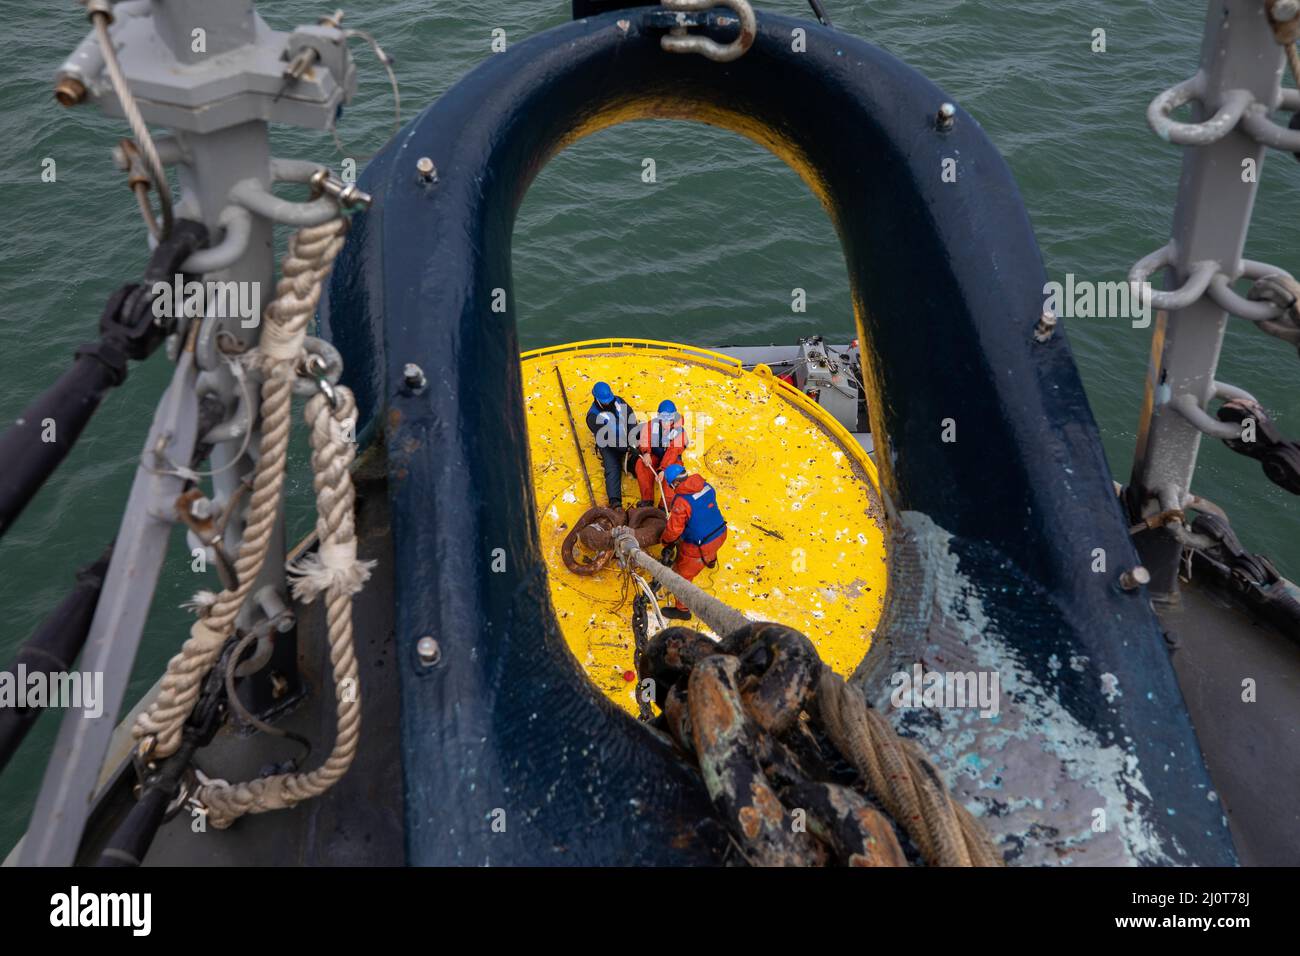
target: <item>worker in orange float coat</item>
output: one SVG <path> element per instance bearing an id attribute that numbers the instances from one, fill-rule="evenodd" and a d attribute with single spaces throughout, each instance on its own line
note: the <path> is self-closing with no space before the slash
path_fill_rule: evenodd
<path id="1" fill-rule="evenodd" d="M 656 480 L 669 466 L 680 462 L 681 455 L 688 443 L 682 418 L 672 401 L 666 400 L 659 404 L 657 415 L 640 430 L 639 453 L 635 468 L 640 496 L 639 506 L 653 505 Z M 665 505 L 667 505 L 667 494 L 665 488 Z"/>
<path id="2" fill-rule="evenodd" d="M 694 579 L 704 567 L 716 567 L 716 556 L 727 536 L 726 522 L 718 506 L 714 489 L 698 474 L 687 476 L 685 467 L 674 463 L 664 470 L 665 489 L 670 518 L 660 540 L 665 545 L 678 544 L 678 557 L 672 569 L 688 581 Z M 663 609 L 663 616 L 678 620 L 689 620 L 692 616 L 679 597 L 675 597 L 675 606 Z"/>

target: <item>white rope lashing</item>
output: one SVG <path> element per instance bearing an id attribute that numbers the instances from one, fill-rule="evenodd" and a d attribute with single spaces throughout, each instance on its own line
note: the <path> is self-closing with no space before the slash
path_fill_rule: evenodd
<path id="1" fill-rule="evenodd" d="M 337 408 L 322 393 L 309 400 L 305 413 L 311 428 L 320 549 L 289 568 L 295 596 L 308 603 L 323 594 L 325 598 L 329 654 L 336 697 L 337 727 L 332 751 L 323 764 L 310 772 L 280 774 L 235 784 L 211 780 L 196 791 L 197 802 L 209 810 L 208 821 L 216 828 L 225 828 L 244 814 L 286 808 L 325 792 L 347 772 L 358 749 L 361 709 L 353 640 L 351 599 L 368 578 L 374 562 L 357 561 L 354 516 L 354 490 L 349 472 L 356 451 L 347 429 L 355 415 L 355 403 L 350 389 L 336 386 Z"/>
<path id="2" fill-rule="evenodd" d="M 303 347 L 306 331 L 347 231 L 347 220 L 341 217 L 299 230 L 291 239 L 274 300 L 267 308 L 259 346 L 248 357 L 261 374 L 261 434 L 245 528 L 235 563 L 236 586 L 217 595 L 197 594 L 194 605 L 201 615 L 179 653 L 169 661 L 157 698 L 137 719 L 132 731 L 148 759 L 164 758 L 175 752 L 206 675 L 214 666 L 267 559 L 270 540 L 278 519 L 287 461 L 293 385 L 307 354 Z M 308 602 L 324 593 L 331 664 L 338 695 L 338 727 L 334 748 L 322 767 L 305 774 L 283 774 L 242 784 L 208 781 L 198 791 L 199 802 L 209 807 L 214 826 L 227 826 L 244 813 L 285 807 L 323 792 L 345 773 L 356 751 L 359 736 L 360 698 L 352 642 L 351 597 L 367 580 L 372 563 L 356 560 L 353 486 L 349 470 L 354 457 L 355 399 L 346 387 L 334 386 L 335 406 L 324 393 L 311 398 L 304 412 L 311 429 L 320 550 L 288 570 L 296 597 Z"/>

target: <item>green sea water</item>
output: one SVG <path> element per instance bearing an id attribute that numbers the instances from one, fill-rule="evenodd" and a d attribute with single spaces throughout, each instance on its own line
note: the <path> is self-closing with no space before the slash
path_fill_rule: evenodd
<path id="1" fill-rule="evenodd" d="M 834 232 L 818 203 L 790 169 L 747 139 L 694 124 L 642 122 L 612 129 L 580 142 L 551 162 L 530 191 L 516 227 L 514 266 L 522 345 L 532 347 L 600 335 L 645 336 L 708 345 L 785 344 L 810 333 L 845 340 L 853 336 L 845 267 Z M 1168 238 L 1181 156 L 1148 132 L 1143 111 L 1156 92 L 1194 73 L 1205 12 L 1202 2 L 1099 0 L 824 0 L 837 27 L 874 42 L 926 73 L 977 119 L 1006 156 L 1020 184 L 1051 278 L 1111 282 Z M 71 0 L 7 5 L 0 44 L 0 172 L 5 214 L 0 226 L 0 420 L 9 421 L 68 366 L 75 348 L 92 337 L 104 300 L 117 285 L 139 276 L 147 258 L 139 216 L 108 151 L 128 130 L 89 107 L 61 110 L 50 96 L 53 72 L 87 30 L 83 8 Z M 154 405 L 171 371 L 160 352 L 109 398 L 64 466 L 0 544 L 0 666 L 66 592 L 75 568 L 92 560 L 113 536 Z M 349 24 L 373 32 L 396 60 L 405 116 L 410 118 L 488 56 L 496 27 L 513 42 L 567 20 L 568 0 L 449 2 L 357 0 L 347 7 Z M 1075 318 L 1066 324 L 1113 471 L 1128 478 L 1150 339 L 1126 321 Z M 1194 490 L 1227 508 L 1242 539 L 1294 578 L 1300 575 L 1300 503 L 1265 481 L 1256 464 L 1207 441 Z M 1296 352 L 1243 323 L 1231 325 L 1219 378 L 1254 391 L 1290 435 L 1300 434 Z M 1275 153 L 1266 160 L 1247 256 L 1300 271 L 1295 225 L 1300 219 L 1300 165 Z M 177 607 L 196 587 L 179 531 L 163 570 L 130 692 L 132 702 L 149 686 L 187 633 L 189 617 Z M 45 716 L 0 781 L 0 852 L 22 833 L 59 721 Z M 392 110 L 386 77 L 359 43 L 360 94 L 343 118 L 340 135 L 353 156 L 371 155 L 391 134 Z M 342 158 L 325 132 L 275 131 L 274 154 L 339 164 Z M 258 4 L 269 25 L 284 30 L 328 11 L 318 3 L 282 0 Z M 310 527 L 310 479 L 300 466 L 291 484 L 293 528 Z M 804 0 L 766 0 L 759 8 L 806 16 Z M 795 287 L 808 290 L 808 311 L 792 315 L 789 296 Z M 645 158 L 655 159 L 657 183 L 641 180 Z M 1106 53 L 1093 52 L 1093 30 L 1106 30 Z M 46 158 L 56 161 L 57 181 L 41 181 Z"/>

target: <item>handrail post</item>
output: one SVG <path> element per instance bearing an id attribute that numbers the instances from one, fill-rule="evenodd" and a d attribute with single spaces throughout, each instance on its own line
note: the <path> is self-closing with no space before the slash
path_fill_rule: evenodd
<path id="1" fill-rule="evenodd" d="M 1177 508 L 1190 492 L 1202 434 L 1169 403 L 1180 395 L 1191 394 L 1202 409 L 1213 396 L 1214 382 L 1228 314 L 1204 294 L 1185 309 L 1157 313 L 1128 501 L 1134 521 L 1161 511 L 1160 494 L 1176 499 Z M 1266 147 L 1238 127 L 1210 144 L 1185 147 L 1173 227 L 1173 253 L 1167 288 L 1176 289 L 1192 274 L 1196 262 L 1213 261 L 1230 276 L 1238 275 Z M 1270 107 L 1277 102 L 1284 55 L 1274 38 L 1261 0 L 1219 0 L 1209 5 L 1201 55 L 1202 96 L 1194 106 L 1197 122 L 1214 115 L 1232 90 L 1249 90 L 1256 101 Z M 1134 541 L 1151 576 L 1150 592 L 1157 601 L 1176 602 L 1182 544 L 1164 527 L 1141 533 Z"/>
<path id="2" fill-rule="evenodd" d="M 234 185 L 251 178 L 269 192 L 273 179 L 268 122 L 327 128 L 355 90 L 355 72 L 340 28 L 331 18 L 288 34 L 271 31 L 258 15 L 251 0 L 153 0 L 147 9 L 121 10 L 111 29 L 118 60 L 145 122 L 171 128 L 179 146 L 173 153 L 182 190 L 176 214 L 200 221 L 219 237 Z M 273 221 L 254 213 L 244 250 L 228 267 L 204 277 L 235 289 L 240 302 L 258 303 L 256 316 L 224 315 L 208 297 L 199 331 L 182 349 L 172 384 L 160 404 L 122 519 L 113 555 L 80 666 L 104 673 L 104 719 L 93 721 L 74 711 L 65 715 L 20 855 L 22 865 L 68 865 L 73 862 L 137 652 L 186 479 L 180 475 L 206 436 L 198 433 L 199 394 L 218 401 L 230 416 L 224 424 L 236 423 L 241 389 L 217 345 L 219 335 L 246 349 L 257 345 L 261 332 L 261 310 L 274 296 Z M 256 464 L 241 441 L 227 437 L 211 447 L 213 499 L 219 505 L 239 500 L 238 488 L 253 472 Z M 296 645 L 292 634 L 281 634 L 259 678 L 241 688 L 255 712 L 267 710 L 275 696 L 269 676 L 273 670 L 296 685 Z M 268 544 L 269 557 L 249 592 L 256 595 L 272 587 L 282 605 L 289 603 L 284 571 L 283 514 Z M 122 115 L 122 103 L 92 75 L 81 80 L 110 115 Z M 225 528 L 222 547 L 235 555 L 244 529 L 244 514 L 236 514 Z M 261 601 L 246 602 L 236 625 L 245 630 L 267 613 Z M 300 53 L 303 69 L 291 76 L 283 61 Z M 260 432 L 254 422 L 249 428 L 248 447 L 255 448 Z M 159 449 L 165 447 L 170 468 L 160 468 Z M 278 94 L 267 93 L 268 79 L 280 85 Z"/>

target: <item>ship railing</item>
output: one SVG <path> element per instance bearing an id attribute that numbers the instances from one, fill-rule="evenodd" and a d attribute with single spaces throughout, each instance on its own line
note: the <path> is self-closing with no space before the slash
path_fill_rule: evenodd
<path id="1" fill-rule="evenodd" d="M 1243 257 L 1261 167 L 1268 147 L 1300 153 L 1300 126 L 1280 127 L 1268 115 L 1276 109 L 1300 110 L 1300 91 L 1281 88 L 1281 75 L 1287 59 L 1300 72 L 1294 41 L 1300 36 L 1300 2 L 1292 0 L 1214 0 L 1207 12 L 1199 70 L 1193 77 L 1155 96 L 1146 113 L 1150 126 L 1163 140 L 1185 147 L 1171 242 L 1136 262 L 1127 277 L 1135 290 L 1148 289 L 1147 280 L 1162 269 L 1168 273 L 1166 290 L 1146 293 L 1157 315 L 1131 482 L 1125 496 L 1132 520 L 1139 522 L 1171 507 L 1180 512 L 1195 499 L 1191 489 L 1202 435 L 1225 441 L 1234 450 L 1264 460 L 1267 476 L 1289 490 L 1300 491 L 1300 445 L 1278 439 L 1272 449 L 1244 444 L 1255 440 L 1256 430 L 1276 435 L 1260 403 L 1247 390 L 1218 381 L 1216 374 L 1229 314 L 1246 319 L 1270 335 L 1300 345 L 1300 284 L 1284 269 Z M 1153 598 L 1176 601 L 1188 528 L 1164 524 L 1138 532 L 1135 541 L 1151 579 Z M 1216 398 L 1240 404 L 1236 414 L 1208 415 L 1205 407 Z M 1174 119 L 1175 110 L 1190 105 L 1194 114 L 1190 123 Z M 1245 278 L 1253 282 L 1245 296 L 1232 285 Z"/>
<path id="2" fill-rule="evenodd" d="M 733 376 L 753 374 L 775 385 L 780 395 L 829 432 L 838 443 L 861 464 L 871 478 L 873 486 L 878 486 L 876 467 L 861 445 L 848 430 L 813 398 L 794 385 L 773 374 L 768 366 L 761 364 L 750 369 L 741 360 L 710 349 L 660 340 L 637 338 L 597 338 L 532 349 L 521 353 L 521 360 L 591 351 L 659 351 L 669 353 L 695 363 L 715 368 Z"/>

